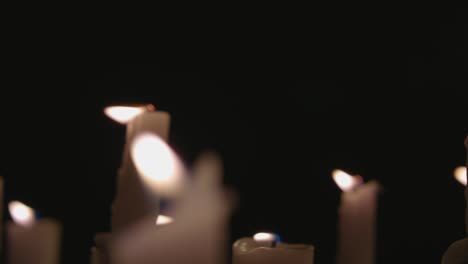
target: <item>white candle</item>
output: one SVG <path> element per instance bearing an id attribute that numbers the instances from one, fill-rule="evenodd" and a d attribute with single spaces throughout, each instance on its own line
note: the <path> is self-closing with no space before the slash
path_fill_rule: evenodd
<path id="1" fill-rule="evenodd" d="M 339 212 L 339 228 L 338 232 L 339 236 L 337 251 L 337 264 L 372 264 L 375 260 L 375 246 L 377 195 L 381 186 L 375 180 L 362 185 L 362 178 L 359 176 L 352 176 L 340 170 L 334 170 L 333 177 L 338 186 L 343 190 L 341 197 Z"/>
<path id="2" fill-rule="evenodd" d="M 3 239 L 3 221 L 2 223 L 3 217 L 3 200 L 4 184 L 3 179 L 4 178 L 0 177 L 0 258 L 2 257 L 3 247 L 2 243 Z"/>
<path id="3" fill-rule="evenodd" d="M 114 264 L 151 264 L 155 263 L 186 264 L 225 264 L 225 241 L 228 234 L 228 217 L 233 207 L 228 195 L 222 188 L 222 163 L 216 155 L 203 155 L 196 163 L 193 180 L 183 190 L 182 196 L 171 205 L 170 211 L 176 220 L 163 228 L 155 228 L 154 223 L 149 225 L 149 221 L 142 219 L 139 224 L 127 230 L 114 239 L 112 259 Z"/>
<path id="4" fill-rule="evenodd" d="M 239 239 L 234 243 L 232 248 L 233 252 L 233 264 L 314 264 L 314 248 L 312 245 L 300 244 L 289 244 L 280 242 L 277 235 L 270 233 L 262 233 L 256 233 L 253 237 L 247 237 Z"/>
<path id="5" fill-rule="evenodd" d="M 465 201 L 466 199 L 465 224 L 466 233 L 468 236 L 468 186 L 466 182 L 467 182 L 468 178 L 467 174 L 468 162 L 468 137 L 467 135 L 464 142 L 467 154 L 466 157 L 465 176 Z"/>
<path id="6" fill-rule="evenodd" d="M 149 132 L 157 134 L 162 139 L 167 141 L 169 133 L 170 119 L 170 115 L 166 112 L 160 111 L 156 111 L 153 105 L 126 105 L 124 106 L 114 106 L 108 107 L 104 110 L 107 115 L 114 120 L 127 126 L 127 132 L 122 163 L 118 173 L 116 196 L 112 206 L 112 220 L 111 218 L 112 233 L 119 232 L 149 213 L 154 213 L 155 220 L 159 212 L 159 194 L 154 192 L 152 193 L 145 193 L 143 189 L 142 184 L 134 164 L 130 156 L 130 146 L 135 138 L 142 133 Z"/>
<path id="7" fill-rule="evenodd" d="M 457 241 L 451 244 L 444 254 L 442 260 L 442 264 L 464 264 L 468 263 L 468 237 Z M 457 168 L 455 171 L 455 178 L 461 183 L 465 185 L 465 189 L 466 209 L 465 223 L 466 235 L 468 235 L 468 195 L 467 174 L 466 169 L 468 166 L 468 156 L 467 154 L 466 161 L 466 167 Z M 468 154 L 468 138 L 467 136 L 465 139 L 465 146 Z"/>
<path id="8" fill-rule="evenodd" d="M 56 220 L 48 219 L 34 220 L 34 210 L 19 202 L 15 201 L 9 203 L 9 210 L 14 222 L 9 222 L 7 226 L 7 258 L 9 264 L 59 264 L 59 259 L 61 230 L 61 226 Z"/>

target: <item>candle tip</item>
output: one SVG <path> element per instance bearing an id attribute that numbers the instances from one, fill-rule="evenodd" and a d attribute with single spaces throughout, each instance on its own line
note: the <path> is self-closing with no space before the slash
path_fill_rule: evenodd
<path id="1" fill-rule="evenodd" d="M 31 226 L 34 222 L 35 221 L 34 210 L 26 205 L 18 201 L 13 201 L 8 204 L 10 214 L 14 222 L 20 225 L 25 226 Z"/>
<path id="2" fill-rule="evenodd" d="M 361 176 L 360 175 L 352 176 L 342 170 L 336 169 L 332 171 L 332 176 L 335 182 L 341 190 L 346 192 L 352 190 L 358 186 L 362 184 L 363 180 Z"/>
<path id="3" fill-rule="evenodd" d="M 455 179 L 463 185 L 466 186 L 467 184 L 467 168 L 464 166 L 458 166 L 454 171 L 454 175 Z"/>
<path id="4" fill-rule="evenodd" d="M 126 124 L 140 114 L 146 111 L 154 111 L 155 109 L 154 105 L 148 104 L 136 104 L 134 105 L 121 105 L 109 106 L 104 109 L 104 113 L 110 118 L 115 121 L 122 124 Z"/>

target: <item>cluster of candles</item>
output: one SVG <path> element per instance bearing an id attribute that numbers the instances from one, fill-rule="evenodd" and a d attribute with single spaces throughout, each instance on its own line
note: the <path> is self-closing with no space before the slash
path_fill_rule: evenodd
<path id="1" fill-rule="evenodd" d="M 127 131 L 121 166 L 118 172 L 116 197 L 112 205 L 111 232 L 95 234 L 95 243 L 90 252 L 90 263 L 95 264 L 168 263 L 220 264 L 225 262 L 224 246 L 228 232 L 227 224 L 230 214 L 235 206 L 235 194 L 222 186 L 223 169 L 222 160 L 215 152 L 202 153 L 191 169 L 187 168 L 168 144 L 170 116 L 167 112 L 157 110 L 151 105 L 108 106 L 104 112 L 112 119 L 126 126 Z M 339 236 L 336 260 L 337 264 L 370 264 L 375 262 L 375 228 L 377 202 L 380 186 L 376 181 L 363 182 L 362 176 L 353 176 L 341 170 L 334 170 L 331 175 L 342 192 L 339 213 Z M 6 224 L 6 255 L 9 264 L 58 264 L 60 259 L 61 224 L 52 218 L 36 219 L 34 210 L 19 201 L 10 201 L 8 207 L 12 220 Z M 275 233 L 260 232 L 251 237 L 239 238 L 232 246 L 232 264 L 261 264 L 266 263 L 313 264 L 315 247 L 309 244 L 291 244 L 281 241 Z M 466 238 L 454 243 L 447 251 L 443 259 L 443 264 L 467 263 L 468 242 Z M 455 177 L 462 185 L 467 185 L 466 166 L 455 169 Z M 0 177 L 0 220 L 1 213 L 3 181 Z M 468 143 L 465 139 L 465 144 L 468 150 Z M 169 206 L 160 206 L 163 202 Z M 2 226 L 0 222 L 0 235 Z"/>

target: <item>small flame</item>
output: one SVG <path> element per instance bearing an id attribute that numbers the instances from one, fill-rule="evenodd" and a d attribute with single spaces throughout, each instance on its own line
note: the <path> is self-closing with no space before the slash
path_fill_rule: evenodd
<path id="1" fill-rule="evenodd" d="M 138 115 L 142 113 L 147 110 L 153 110 L 155 109 L 153 105 L 137 105 L 133 106 L 110 106 L 105 108 L 104 111 L 106 115 L 115 121 L 116 121 L 122 124 L 126 124 L 129 122 Z"/>
<path id="2" fill-rule="evenodd" d="M 467 185 L 467 168 L 464 166 L 458 166 L 454 171 L 454 175 L 457 180 L 462 184 L 465 186 Z"/>
<path id="3" fill-rule="evenodd" d="M 145 183 L 156 192 L 163 196 L 173 196 L 178 194 L 183 183 L 183 179 L 182 175 L 183 167 L 179 159 L 170 147 L 157 135 L 149 133 L 143 133 L 135 138 L 132 144 L 131 155 L 137 169 Z"/>
<path id="4" fill-rule="evenodd" d="M 359 176 L 352 176 L 345 172 L 337 169 L 332 172 L 332 176 L 334 180 L 339 187 L 342 191 L 347 192 L 352 190 L 356 187 L 360 185 L 362 182 L 362 178 Z"/>
<path id="5" fill-rule="evenodd" d="M 175 220 L 173 218 L 168 216 L 162 215 L 158 215 L 156 222 L 156 225 L 159 226 L 166 225 L 171 223 Z"/>
<path id="6" fill-rule="evenodd" d="M 253 239 L 257 242 L 271 242 L 271 243 L 275 242 L 277 237 L 276 234 L 263 232 L 259 232 L 261 233 L 256 233 L 253 237 Z"/>
<path id="7" fill-rule="evenodd" d="M 14 222 L 20 225 L 25 226 L 30 226 L 34 224 L 35 220 L 34 211 L 33 209 L 18 201 L 13 201 L 8 204 L 10 214 Z"/>

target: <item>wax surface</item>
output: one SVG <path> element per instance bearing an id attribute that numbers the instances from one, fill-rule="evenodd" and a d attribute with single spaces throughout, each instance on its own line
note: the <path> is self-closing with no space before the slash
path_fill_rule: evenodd
<path id="1" fill-rule="evenodd" d="M 237 240 L 233 245 L 233 264 L 314 264 L 314 248 L 312 245 L 279 243 L 276 247 L 265 247 L 260 245 L 251 238 L 247 237 Z"/>

